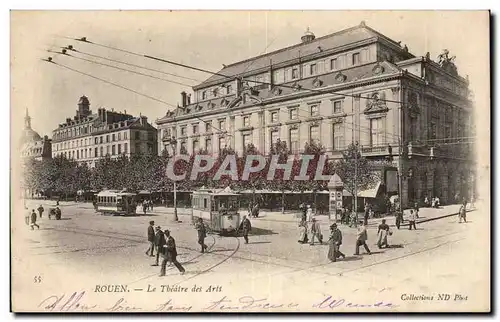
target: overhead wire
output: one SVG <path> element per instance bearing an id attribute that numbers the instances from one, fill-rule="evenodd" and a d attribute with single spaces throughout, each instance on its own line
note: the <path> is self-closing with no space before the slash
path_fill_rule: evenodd
<path id="1" fill-rule="evenodd" d="M 167 59 L 156 57 L 150 55 L 142 54 L 119 48 L 90 41 L 85 38 L 87 37 L 78 38 L 74 38 L 63 36 L 58 36 L 63 38 L 81 42 L 121 52 L 162 62 L 202 72 L 227 78 L 232 80 L 237 77 L 234 75 L 226 75 L 219 72 L 215 72 L 205 69 L 180 63 Z M 308 91 L 317 92 L 325 94 L 337 94 L 341 96 L 361 98 L 364 99 L 372 99 L 372 97 L 367 96 L 363 96 L 355 94 L 349 94 L 341 92 L 324 89 L 300 88 L 300 90 Z M 296 87 L 289 85 L 281 84 L 277 84 L 263 81 L 251 80 L 252 83 L 256 83 L 264 85 L 271 85 L 276 87 L 280 87 L 292 89 L 296 89 Z M 395 100 L 385 99 L 380 98 L 377 100 L 381 101 L 394 103 L 405 104 L 405 102 Z M 419 104 L 419 106 L 435 106 L 433 105 Z M 253 70 L 248 72 L 249 73 L 253 72 Z"/>

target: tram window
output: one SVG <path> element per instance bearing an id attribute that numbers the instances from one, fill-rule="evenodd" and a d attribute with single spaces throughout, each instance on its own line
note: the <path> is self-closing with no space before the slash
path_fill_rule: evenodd
<path id="1" fill-rule="evenodd" d="M 205 198 L 203 199 L 204 203 L 204 208 L 203 206 L 204 209 L 208 208 L 208 200 Z"/>

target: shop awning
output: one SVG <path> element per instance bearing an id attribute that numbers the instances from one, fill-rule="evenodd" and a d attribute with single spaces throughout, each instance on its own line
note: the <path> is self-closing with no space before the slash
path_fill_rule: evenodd
<path id="1" fill-rule="evenodd" d="M 358 192 L 358 197 L 369 198 L 376 198 L 381 185 L 381 184 L 380 180 L 374 187 L 370 189 L 364 190 Z"/>

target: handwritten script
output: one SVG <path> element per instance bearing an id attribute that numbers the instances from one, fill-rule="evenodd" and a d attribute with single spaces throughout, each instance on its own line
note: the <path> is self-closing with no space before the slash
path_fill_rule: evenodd
<path id="1" fill-rule="evenodd" d="M 308 298 L 302 303 L 287 301 L 274 302 L 265 298 L 258 298 L 248 295 L 237 298 L 230 298 L 226 296 L 216 300 L 212 300 L 205 304 L 197 302 L 197 308 L 190 304 L 185 304 L 176 302 L 172 299 L 168 299 L 156 304 L 151 302 L 151 307 L 144 308 L 130 303 L 125 297 L 118 298 L 114 304 L 110 306 L 103 306 L 94 303 L 90 303 L 85 300 L 86 295 L 85 291 L 80 291 L 69 294 L 53 295 L 48 297 L 39 303 L 38 307 L 45 311 L 54 312 L 82 312 L 86 311 L 105 312 L 165 312 L 226 311 L 243 311 L 254 310 L 269 311 L 273 310 L 280 311 L 284 311 L 291 310 L 296 311 L 302 309 L 306 311 L 314 310 L 334 310 L 340 308 L 364 308 L 391 309 L 398 306 L 387 301 L 377 300 L 367 303 L 359 303 L 342 298 L 336 298 L 329 295 L 315 302 L 311 302 L 307 303 Z"/>

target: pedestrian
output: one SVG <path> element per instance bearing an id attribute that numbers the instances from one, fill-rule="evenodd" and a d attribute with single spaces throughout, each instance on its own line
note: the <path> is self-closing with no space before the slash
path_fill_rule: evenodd
<path id="1" fill-rule="evenodd" d="M 390 231 L 390 227 L 386 224 L 386 220 L 384 219 L 383 218 L 381 223 L 378 227 L 378 233 L 377 231 L 378 238 L 377 245 L 380 250 L 384 245 L 386 249 L 387 248 L 389 247 L 388 240 L 388 235 L 390 235 L 393 233 Z"/>
<path id="2" fill-rule="evenodd" d="M 160 226 L 157 226 L 156 228 L 155 239 L 155 245 L 157 253 L 156 254 L 156 262 L 151 266 L 159 266 L 159 257 L 163 250 L 163 247 L 166 243 L 165 237 L 163 231 L 162 231 Z"/>
<path id="3" fill-rule="evenodd" d="M 462 221 L 463 218 L 464 222 L 468 222 L 466 220 L 466 207 L 464 203 L 460 208 L 459 213 L 459 223 L 463 222 Z"/>
<path id="4" fill-rule="evenodd" d="M 311 231 L 311 240 L 310 245 L 314 245 L 315 237 L 316 237 L 321 245 L 323 242 L 323 237 L 321 231 L 320 223 L 315 219 L 317 218 L 312 218 Z"/>
<path id="5" fill-rule="evenodd" d="M 257 202 L 253 208 L 253 217 L 256 218 L 259 216 L 259 206 Z"/>
<path id="6" fill-rule="evenodd" d="M 400 226 L 403 221 L 404 221 L 403 214 L 399 209 L 396 213 L 396 226 L 399 231 L 400 227 Z M 385 222 L 385 220 L 382 221 Z"/>
<path id="7" fill-rule="evenodd" d="M 245 242 L 245 244 L 248 244 L 249 240 L 248 239 L 249 232 L 251 231 L 251 223 L 247 216 L 244 216 L 242 221 L 240 227 L 242 231 Z"/>
<path id="8" fill-rule="evenodd" d="M 32 230 L 34 230 L 34 226 L 38 227 L 36 228 L 38 229 L 40 228 L 38 224 L 36 224 L 37 216 L 37 215 L 34 209 L 32 209 L 31 218 L 31 225 L 30 225 Z"/>
<path id="9" fill-rule="evenodd" d="M 353 227 L 351 226 L 357 227 L 358 222 L 358 218 L 357 214 L 354 210 L 354 207 L 350 216 L 350 220 L 349 227 Z"/>
<path id="10" fill-rule="evenodd" d="M 147 236 L 149 244 L 149 247 L 146 252 L 146 255 L 148 255 L 152 257 L 154 257 L 155 239 L 154 225 L 154 221 L 150 221 L 149 224 L 147 231 Z"/>
<path id="11" fill-rule="evenodd" d="M 310 205 L 307 205 L 307 214 L 306 212 L 307 220 L 308 222 L 312 222 L 313 215 L 313 211 Z"/>
<path id="12" fill-rule="evenodd" d="M 145 199 L 142 204 L 143 212 L 145 215 L 147 211 L 147 203 Z"/>
<path id="13" fill-rule="evenodd" d="M 41 205 L 36 209 L 38 210 L 40 219 L 42 218 L 42 215 L 44 211 L 44 209 L 42 205 Z"/>
<path id="14" fill-rule="evenodd" d="M 342 234 L 340 230 L 338 229 L 336 224 L 335 223 L 330 226 L 331 234 L 329 240 L 329 244 L 328 259 L 333 262 L 336 262 L 337 258 L 340 257 L 345 258 L 345 255 L 341 252 L 340 251 L 340 247 L 342 243 Z"/>
<path id="15" fill-rule="evenodd" d="M 302 212 L 301 221 L 306 221 L 307 219 L 307 208 L 305 204 L 303 203 L 302 202 L 301 207 Z"/>
<path id="16" fill-rule="evenodd" d="M 412 226 L 416 231 L 416 217 L 415 213 L 413 209 L 410 209 L 409 222 L 409 230 L 412 230 Z"/>
<path id="17" fill-rule="evenodd" d="M 197 230 L 198 236 L 198 244 L 200 244 L 201 248 L 201 253 L 204 253 L 208 246 L 204 244 L 204 240 L 206 237 L 206 228 L 203 222 L 203 219 L 200 217 L 195 225 L 195 229 Z"/>
<path id="18" fill-rule="evenodd" d="M 307 243 L 308 241 L 308 225 L 306 220 L 301 220 L 299 224 L 299 238 L 298 242 L 302 244 Z"/>
<path id="19" fill-rule="evenodd" d="M 419 218 L 419 206 L 417 201 L 415 201 L 414 204 L 414 209 L 416 217 L 417 218 Z"/>
<path id="20" fill-rule="evenodd" d="M 163 247 L 164 248 L 163 253 L 163 260 L 161 265 L 161 269 L 160 276 L 165 276 L 166 270 L 166 266 L 167 262 L 171 262 L 175 265 L 182 275 L 185 273 L 185 269 L 182 266 L 177 260 L 177 254 L 175 242 L 174 238 L 170 234 L 170 230 L 164 230 L 164 234 L 166 243 Z"/>
<path id="21" fill-rule="evenodd" d="M 368 254 L 371 255 L 371 252 L 366 243 L 367 239 L 367 231 L 366 227 L 363 222 L 363 224 L 360 225 L 357 230 L 357 236 L 355 254 L 353 255 L 359 255 L 359 248 L 360 246 L 364 246 L 365 249 Z"/>

